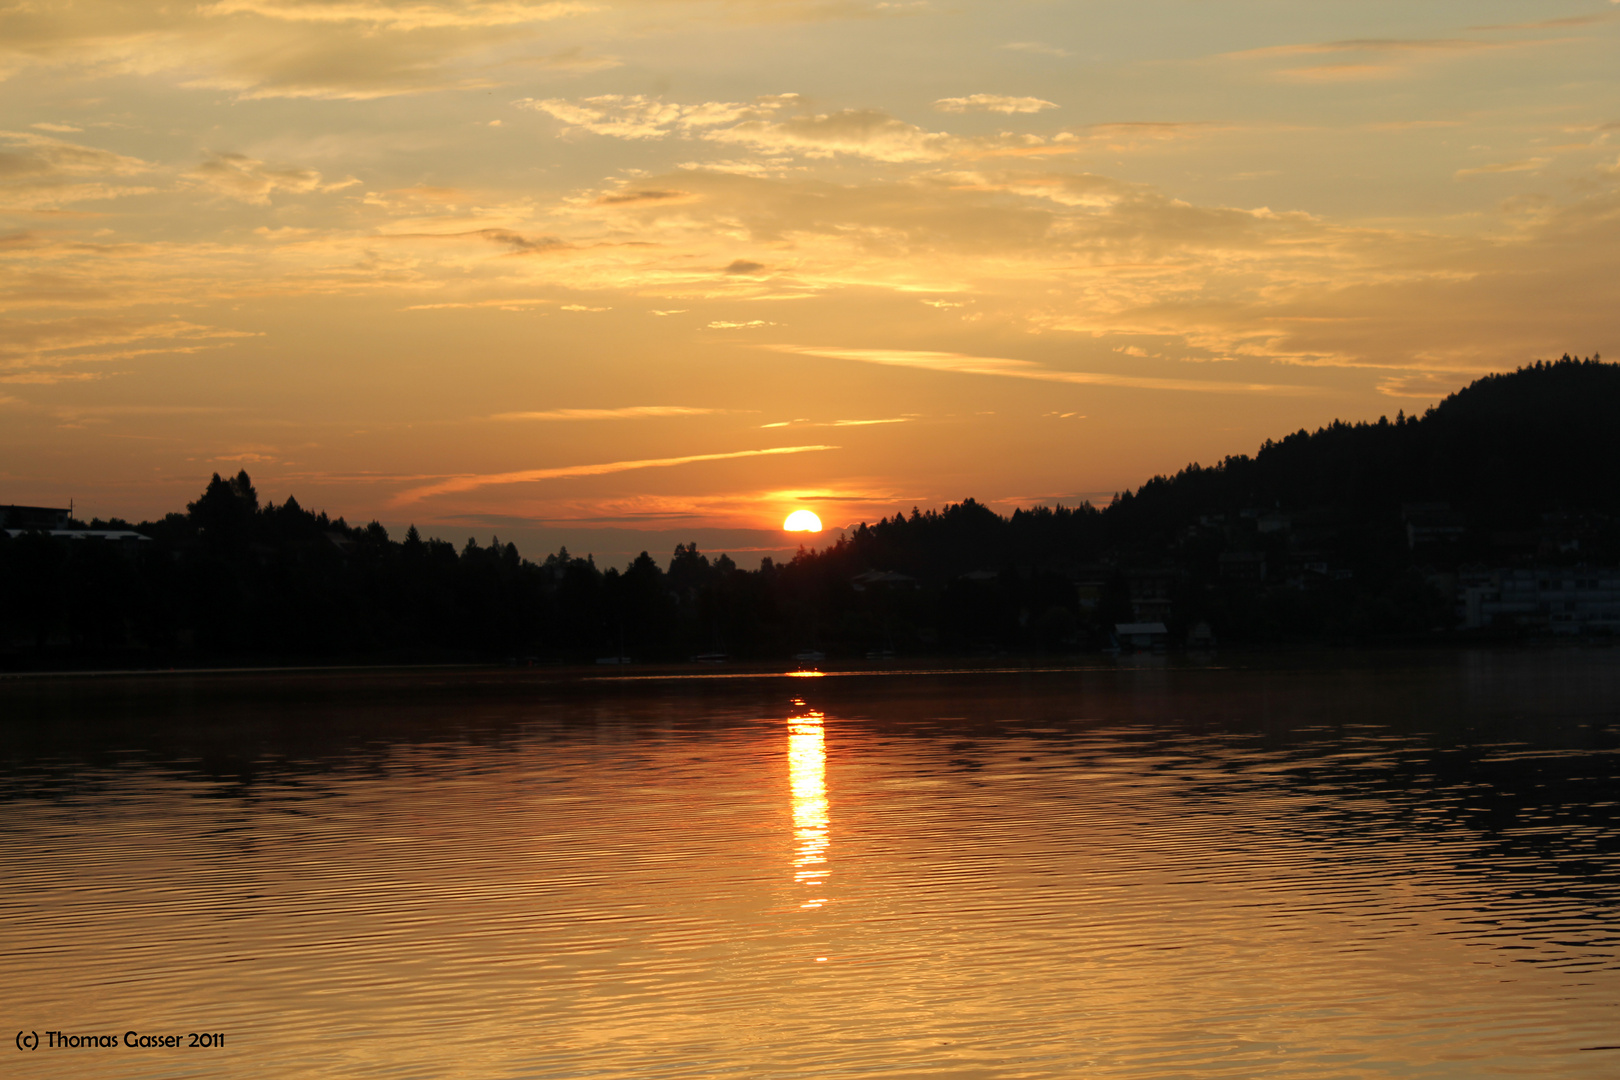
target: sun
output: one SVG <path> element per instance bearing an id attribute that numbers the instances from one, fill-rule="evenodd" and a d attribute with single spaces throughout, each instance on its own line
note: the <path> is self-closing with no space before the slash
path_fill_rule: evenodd
<path id="1" fill-rule="evenodd" d="M 793 512 L 786 519 L 783 526 L 784 531 L 821 532 L 823 527 L 819 517 L 810 511 L 801 509 Z"/>

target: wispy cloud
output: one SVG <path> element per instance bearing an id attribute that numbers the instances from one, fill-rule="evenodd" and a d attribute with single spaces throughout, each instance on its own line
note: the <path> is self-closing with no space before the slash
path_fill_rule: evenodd
<path id="1" fill-rule="evenodd" d="M 437 233 L 423 232 L 380 234 L 377 239 L 398 240 L 426 240 L 451 241 L 477 239 L 504 247 L 513 255 L 525 255 L 551 252 L 572 247 L 568 243 L 554 236 L 527 237 L 510 229 L 496 228 L 485 228 L 474 230 L 450 233 Z"/>
<path id="2" fill-rule="evenodd" d="M 763 429 L 781 428 L 790 426 L 801 427 L 856 427 L 905 423 L 914 421 L 918 417 L 911 415 L 897 417 L 873 419 L 844 419 L 828 421 L 816 421 L 806 418 L 801 418 L 789 421 L 780 421 L 759 425 Z"/>
<path id="3" fill-rule="evenodd" d="M 515 105 L 548 114 L 566 125 L 563 132 L 582 131 L 625 139 L 660 139 L 672 133 L 684 134 L 765 116 L 797 100 L 797 95 L 783 95 L 753 103 L 727 102 L 709 102 L 685 105 L 645 95 L 609 94 L 571 101 L 566 99 L 520 99 Z"/>
<path id="4" fill-rule="evenodd" d="M 454 477 L 400 493 L 391 501 L 397 506 L 438 495 L 469 491 L 488 486 L 602 475 L 642 469 L 672 467 L 707 462 L 835 450 L 840 447 L 827 445 L 805 445 L 664 458 L 635 460 L 489 474 L 480 474 Z"/>
<path id="5" fill-rule="evenodd" d="M 1318 55 L 1350 52 L 1379 54 L 1400 53 L 1451 53 L 1479 51 L 1502 48 L 1500 44 L 1469 39 L 1449 38 L 1445 39 L 1348 39 L 1326 42 L 1302 43 L 1271 46 L 1223 54 L 1234 59 L 1286 56 Z"/>
<path id="6" fill-rule="evenodd" d="M 789 345 L 772 345 L 766 347 L 784 352 L 920 370 L 986 376 L 993 376 L 1073 384 L 1212 393 L 1278 393 L 1309 394 L 1314 390 L 1303 386 L 1174 379 L 1053 369 L 1032 361 L 967 355 L 958 353 L 885 349 L 850 349 Z"/>
<path id="7" fill-rule="evenodd" d="M 961 97 L 943 98 L 935 101 L 934 106 L 937 110 L 950 113 L 991 112 L 1008 114 L 1023 113 L 1034 113 L 1058 107 L 1057 103 L 1034 97 L 1017 97 L 982 93 Z"/>
<path id="8" fill-rule="evenodd" d="M 279 192 L 297 194 L 337 191 L 360 184 L 359 180 L 351 177 L 334 183 L 323 183 L 321 174 L 314 170 L 290 166 L 274 166 L 239 153 L 216 153 L 190 172 L 189 179 L 194 185 L 254 205 L 268 205 L 272 194 Z"/>
<path id="9" fill-rule="evenodd" d="M 536 411 L 511 412 L 496 414 L 490 418 L 498 420 L 546 421 L 570 421 L 657 417 L 680 417 L 718 414 L 729 410 L 713 408 L 673 406 L 629 406 L 617 408 L 570 408 Z"/>
<path id="10" fill-rule="evenodd" d="M 510 299 L 491 299 L 476 301 L 446 302 L 412 305 L 407 306 L 404 310 L 414 311 L 423 310 L 491 308 L 508 311 L 517 311 L 528 310 L 534 307 L 553 304 L 557 301 L 543 298 L 512 298 Z"/>
<path id="11" fill-rule="evenodd" d="M 509 0 L 472 4 L 436 2 L 425 0 L 402 4 L 381 3 L 376 0 L 323 0 L 317 4 L 294 0 L 220 0 L 200 8 L 205 14 L 218 16 L 249 14 L 284 22 L 325 24 L 352 23 L 397 30 L 410 30 L 482 27 L 503 27 L 550 20 L 591 10 L 593 5 L 566 2 L 524 3 Z"/>
<path id="12" fill-rule="evenodd" d="M 1454 174 L 1458 178 L 1480 175 L 1500 174 L 1535 171 L 1549 163 L 1551 158 L 1539 157 L 1509 162 L 1492 164 L 1471 168 L 1460 169 Z"/>

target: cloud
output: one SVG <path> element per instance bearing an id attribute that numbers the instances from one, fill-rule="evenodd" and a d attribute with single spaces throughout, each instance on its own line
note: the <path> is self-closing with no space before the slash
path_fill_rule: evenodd
<path id="1" fill-rule="evenodd" d="M 707 102 L 694 105 L 683 105 L 644 95 L 614 95 L 597 96 L 573 101 L 558 98 L 544 99 L 522 99 L 512 104 L 545 113 L 565 123 L 563 134 L 579 131 L 618 138 L 636 140 L 661 139 L 672 133 L 688 133 L 766 115 L 795 101 L 797 95 L 780 95 L 751 104 L 731 102 Z"/>
<path id="2" fill-rule="evenodd" d="M 514 255 L 541 254 L 573 246 L 556 236 L 527 237 L 513 230 L 500 228 L 485 228 L 453 233 L 400 233 L 384 234 L 378 238 L 396 240 L 462 240 L 474 238 L 506 248 Z"/>
<path id="3" fill-rule="evenodd" d="M 56 0 L 43 15 L 36 4 L 14 4 L 0 9 L 0 77 L 40 67 L 107 75 L 166 76 L 186 87 L 225 89 L 246 98 L 295 97 L 361 100 L 440 89 L 489 85 L 488 60 L 535 36 L 544 25 L 593 9 L 585 3 L 463 2 L 459 0 L 232 0 L 199 4 L 132 3 L 121 0 Z"/>
<path id="4" fill-rule="evenodd" d="M 548 114 L 564 122 L 563 136 L 579 131 L 628 140 L 655 140 L 675 136 L 750 147 L 758 152 L 826 157 L 841 153 L 893 162 L 936 160 L 949 152 L 953 139 L 948 134 L 928 132 L 875 109 L 847 109 L 832 113 L 781 115 L 803 103 L 797 94 L 763 97 L 752 103 L 715 101 L 685 105 L 643 95 L 605 95 L 572 101 L 561 99 L 522 99 L 514 104 Z"/>
<path id="5" fill-rule="evenodd" d="M 1479 25 L 1466 28 L 1472 31 L 1530 30 L 1559 28 L 1603 23 L 1620 19 L 1620 13 L 1607 13 L 1602 12 L 1584 15 L 1561 17 L 1524 23 Z M 1611 4 L 1620 2 L 1620 0 L 1610 0 Z"/>
<path id="6" fill-rule="evenodd" d="M 25 211 L 45 210 L 76 202 L 109 199 L 150 192 L 151 187 L 135 187 L 109 181 L 149 172 L 155 167 L 141 159 L 32 132 L 0 131 L 0 210 Z"/>
<path id="7" fill-rule="evenodd" d="M 986 94 L 976 94 L 965 97 L 943 98 L 935 101 L 934 106 L 937 110 L 948 113 L 991 112 L 1007 114 L 1024 113 L 1034 113 L 1047 109 L 1059 107 L 1055 103 L 1034 97 L 1015 97 Z"/>
<path id="8" fill-rule="evenodd" d="M 710 329 L 747 329 L 763 327 L 767 325 L 776 325 L 762 320 L 754 320 L 743 322 L 720 321 L 710 321 L 705 328 Z"/>
<path id="9" fill-rule="evenodd" d="M 1214 393 L 1263 393 L 1308 394 L 1314 392 L 1310 387 L 1298 386 L 1175 379 L 1070 371 L 1051 368 L 1026 360 L 974 356 L 959 353 L 888 349 L 849 349 L 791 345 L 774 345 L 765 347 L 783 352 L 928 371 L 1036 380 L 1071 384 Z"/>
<path id="10" fill-rule="evenodd" d="M 510 0 L 469 4 L 442 0 L 414 0 L 404 3 L 389 3 L 384 0 L 220 0 L 198 8 L 203 14 L 212 16 L 251 15 L 292 23 L 333 24 L 361 24 L 375 29 L 405 31 L 454 28 L 507 27 L 542 22 L 591 10 L 593 5 L 567 2 L 525 3 Z"/>
<path id="11" fill-rule="evenodd" d="M 156 353 L 184 353 L 221 345 L 232 339 L 256 336 L 249 332 L 218 328 L 177 319 L 161 320 L 99 314 L 59 319 L 20 319 L 0 316 L 0 369 L 54 369 L 75 363 L 108 361 Z"/>
<path id="12" fill-rule="evenodd" d="M 672 467 L 698 463 L 835 450 L 840 447 L 825 445 L 804 445 L 654 459 L 636 460 L 501 473 L 454 477 L 400 493 L 392 502 L 396 506 L 438 495 L 468 491 L 488 486 L 603 475 L 641 469 Z"/>
<path id="13" fill-rule="evenodd" d="M 555 300 L 543 298 L 501 298 L 475 301 L 430 303 L 407 306 L 404 310 L 474 309 L 483 308 L 491 308 L 507 311 L 526 311 L 538 306 L 554 304 Z"/>
<path id="14" fill-rule="evenodd" d="M 258 205 L 269 205 L 272 193 L 299 194 L 336 191 L 360 183 L 352 178 L 335 184 L 323 185 L 321 174 L 313 170 L 286 166 L 276 167 L 238 153 L 216 153 L 190 172 L 189 178 L 195 185 L 243 202 Z"/>
<path id="15" fill-rule="evenodd" d="M 1523 39 L 1515 41 L 1487 41 L 1470 38 L 1430 38 L 1424 39 L 1364 38 L 1270 46 L 1223 54 L 1225 59 L 1252 60 L 1341 55 L 1347 58 L 1333 63 L 1279 69 L 1273 73 L 1283 79 L 1300 82 L 1331 82 L 1393 77 L 1410 73 L 1418 64 L 1467 55 L 1528 48 L 1549 43 L 1547 39 Z"/>
<path id="16" fill-rule="evenodd" d="M 711 141 L 746 145 L 764 153 L 797 153 L 814 159 L 843 154 L 894 163 L 934 161 L 950 155 L 958 141 L 946 133 L 932 133 L 875 109 L 846 109 L 833 113 L 795 116 L 780 120 L 752 119 L 705 132 L 703 137 Z"/>
<path id="17" fill-rule="evenodd" d="M 1553 159 L 1543 157 L 1539 157 L 1510 162 L 1492 164 L 1478 167 L 1461 169 L 1454 174 L 1457 178 L 1472 176 L 1537 171 Z"/>
<path id="18" fill-rule="evenodd" d="M 1064 136 L 1050 142 L 1035 135 L 1004 133 L 991 137 L 964 138 L 945 132 L 932 132 L 873 108 L 849 108 L 827 113 L 794 112 L 806 104 L 798 94 L 761 97 L 750 104 L 718 101 L 684 105 L 642 95 L 607 95 L 573 101 L 562 99 L 522 99 L 513 104 L 543 112 L 565 122 L 560 138 L 583 132 L 629 140 L 651 141 L 674 137 L 742 147 L 764 158 L 726 163 L 690 162 L 681 168 L 723 170 L 752 175 L 772 175 L 795 158 L 829 159 L 842 155 L 890 163 L 925 163 L 954 157 L 1032 156 L 1074 154 L 1080 147 L 1063 144 Z M 975 95 L 969 98 L 940 99 L 944 111 L 1030 112 L 1056 105 L 1039 99 Z M 626 201 L 635 202 L 634 191 L 625 191 Z"/>
<path id="19" fill-rule="evenodd" d="M 1397 53 L 1414 53 L 1425 54 L 1471 52 L 1503 48 L 1500 44 L 1469 39 L 1346 39 L 1327 42 L 1293 44 L 1264 47 L 1223 54 L 1228 58 L 1236 59 L 1327 54 L 1349 52 L 1382 54 Z"/>
<path id="20" fill-rule="evenodd" d="M 709 408 L 674 406 L 631 406 L 615 408 L 573 408 L 496 414 L 491 418 L 496 420 L 567 421 L 657 417 L 681 417 L 719 414 L 730 410 Z"/>
<path id="21" fill-rule="evenodd" d="M 125 176 L 147 171 L 151 166 L 141 160 L 103 150 L 28 132 L 0 132 L 0 137 L 14 148 L 0 156 L 0 176 L 7 177 L 46 174 L 81 176 L 86 175 L 106 175 Z"/>
<path id="22" fill-rule="evenodd" d="M 761 424 L 760 429 L 772 429 L 793 426 L 826 427 L 859 427 L 913 422 L 917 418 L 914 414 L 900 417 L 873 419 L 847 419 L 828 421 L 815 421 L 805 418 Z"/>
<path id="23" fill-rule="evenodd" d="M 1391 397 L 1433 400 L 1444 398 L 1458 389 L 1456 372 L 1428 373 L 1421 372 L 1388 377 L 1379 381 L 1377 387 L 1378 393 Z"/>
<path id="24" fill-rule="evenodd" d="M 724 269 L 725 274 L 738 275 L 744 275 L 753 274 L 766 269 L 765 264 L 737 258 Z"/>
<path id="25" fill-rule="evenodd" d="M 692 197 L 690 192 L 670 189 L 668 190 L 624 190 L 602 195 L 595 200 L 595 205 L 604 206 L 633 206 L 690 201 Z"/>

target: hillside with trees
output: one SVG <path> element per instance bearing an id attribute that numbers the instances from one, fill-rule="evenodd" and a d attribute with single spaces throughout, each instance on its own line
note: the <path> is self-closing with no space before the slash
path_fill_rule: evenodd
<path id="1" fill-rule="evenodd" d="M 973 500 L 862 524 L 836 545 L 751 571 L 681 544 L 663 566 L 645 552 L 622 570 L 562 551 L 529 561 L 513 545 L 390 536 L 380 523 L 354 527 L 296 502 L 261 503 L 250 476 L 213 477 L 195 503 L 156 522 L 73 522 L 56 531 L 27 527 L 0 532 L 0 666 L 13 667 L 456 661 L 588 662 L 603 656 L 674 662 L 699 655 L 778 660 L 812 648 L 832 655 L 1068 654 L 1113 646 L 1119 623 L 1161 623 L 1168 642 L 1270 645 L 1524 637 L 1549 632 L 1612 633 L 1601 612 L 1620 552 L 1620 366 L 1568 357 L 1481 379 L 1419 416 L 1332 425 L 1266 442 L 1257 452 L 1155 478 L 1103 507 L 1038 506 L 1003 516 Z M 1522 580 L 1581 589 L 1589 613 L 1484 619 L 1474 609 L 1519 610 L 1494 595 Z M 146 538 L 96 541 L 89 534 L 121 528 Z"/>

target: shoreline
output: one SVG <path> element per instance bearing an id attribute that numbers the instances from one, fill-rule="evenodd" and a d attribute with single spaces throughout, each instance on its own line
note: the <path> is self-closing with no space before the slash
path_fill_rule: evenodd
<path id="1" fill-rule="evenodd" d="M 1477 643 L 1432 643 L 1377 646 L 1300 645 L 1200 651 L 1101 653 L 1054 657 L 917 657 L 871 661 L 830 659 L 796 666 L 792 661 L 654 662 L 613 665 L 550 663 L 524 664 L 477 662 L 234 665 L 214 667 L 23 670 L 0 671 L 0 685 L 189 680 L 247 681 L 259 676 L 292 681 L 340 676 L 363 677 L 462 675 L 505 682 L 612 685 L 657 682 L 718 682 L 734 680 L 1062 673 L 1143 670 L 1212 670 L 1297 667 L 1300 661 L 1332 660 L 1334 667 L 1360 667 L 1367 662 L 1463 656 L 1591 653 L 1620 649 L 1620 640 L 1584 639 Z"/>

